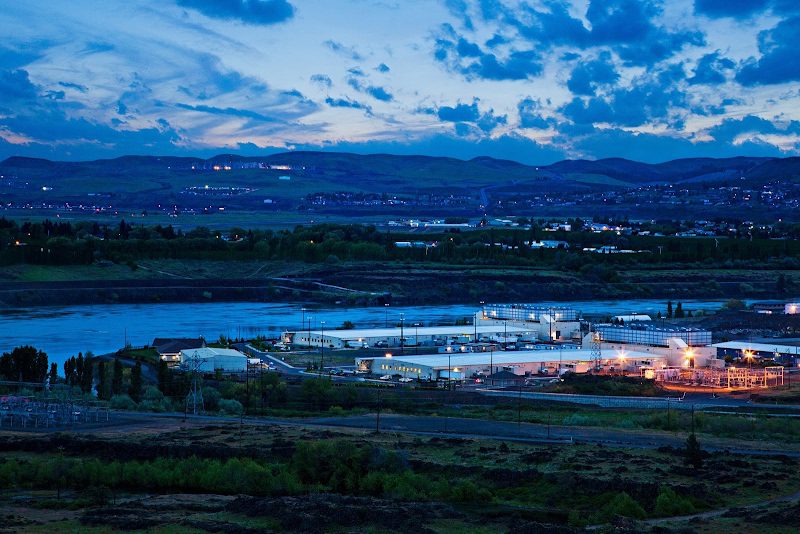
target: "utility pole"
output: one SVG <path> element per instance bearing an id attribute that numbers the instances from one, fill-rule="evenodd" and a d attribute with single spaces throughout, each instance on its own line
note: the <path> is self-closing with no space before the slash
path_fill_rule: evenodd
<path id="1" fill-rule="evenodd" d="M 321 340 L 320 347 L 321 351 L 320 373 L 324 373 L 324 347 L 325 343 L 324 334 L 324 329 L 325 321 L 320 321 L 321 329 Z"/>
<path id="2" fill-rule="evenodd" d="M 400 315 L 400 349 L 401 355 L 404 354 L 404 313 L 401 312 Z"/>

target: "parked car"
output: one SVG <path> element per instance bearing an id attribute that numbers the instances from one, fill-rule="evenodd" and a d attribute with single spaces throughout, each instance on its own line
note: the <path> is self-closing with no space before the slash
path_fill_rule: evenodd
<path id="1" fill-rule="evenodd" d="M 383 340 L 376 342 L 374 345 L 375 348 L 388 348 L 388 342 Z"/>
<path id="2" fill-rule="evenodd" d="M 403 377 L 399 379 L 399 382 L 405 382 L 403 383 L 412 382 L 413 380 L 413 378 L 407 377 Z"/>
<path id="3" fill-rule="evenodd" d="M 384 375 L 380 377 L 379 376 L 379 380 L 381 380 L 386 381 L 391 380 L 391 375 Z"/>

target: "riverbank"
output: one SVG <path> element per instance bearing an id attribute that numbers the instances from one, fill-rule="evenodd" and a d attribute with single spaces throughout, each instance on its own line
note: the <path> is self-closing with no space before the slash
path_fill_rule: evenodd
<path id="1" fill-rule="evenodd" d="M 310 264 L 295 262 L 244 262 L 166 260 L 145 262 L 131 267 L 117 264 L 62 266 L 21 265 L 0 269 L 0 308 L 29 307 L 53 305 L 174 302 L 179 303 L 212 302 L 298 302 L 360 306 L 391 304 L 398 305 L 465 304 L 483 301 L 512 302 L 658 298 L 666 300 L 711 299 L 758 299 L 781 298 L 795 287 L 792 283 L 780 288 L 779 277 L 792 282 L 793 271 L 774 270 L 675 268 L 624 269 L 599 278 L 595 273 L 494 265 L 389 264 L 370 262 L 352 262 L 336 264 Z"/>

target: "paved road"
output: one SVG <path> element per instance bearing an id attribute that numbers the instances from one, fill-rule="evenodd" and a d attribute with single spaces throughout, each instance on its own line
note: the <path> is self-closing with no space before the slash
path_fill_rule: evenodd
<path id="1" fill-rule="evenodd" d="M 474 389 L 479 393 L 490 396 L 533 399 L 577 404 L 594 405 L 607 408 L 660 409 L 666 410 L 668 407 L 676 409 L 691 409 L 704 410 L 718 408 L 743 408 L 766 409 L 782 411 L 793 410 L 800 410 L 800 405 L 779 405 L 751 403 L 748 398 L 739 398 L 731 396 L 715 396 L 709 393 L 687 393 L 680 397 L 634 397 L 568 394 L 539 392 L 509 389 L 504 390 L 492 389 Z"/>

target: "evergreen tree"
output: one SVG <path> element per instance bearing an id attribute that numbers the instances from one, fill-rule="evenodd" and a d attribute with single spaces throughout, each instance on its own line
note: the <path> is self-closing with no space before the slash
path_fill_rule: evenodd
<path id="1" fill-rule="evenodd" d="M 157 372 L 158 388 L 164 395 L 170 395 L 170 380 L 171 378 L 167 363 L 166 361 L 160 360 L 158 364 Z"/>
<path id="2" fill-rule="evenodd" d="M 43 383 L 47 376 L 49 367 L 47 354 L 31 346 L 23 346 L 14 348 L 10 353 L 3 353 L 0 357 L 0 376 L 8 380 L 17 381 Z"/>
<path id="3" fill-rule="evenodd" d="M 107 374 L 106 366 L 104 361 L 100 361 L 98 365 L 98 376 L 97 395 L 100 400 L 108 400 L 110 397 L 108 389 L 108 385 Z"/>
<path id="4" fill-rule="evenodd" d="M 142 365 L 140 361 L 137 361 L 131 372 L 130 379 L 129 397 L 137 403 L 141 401 L 142 386 Z"/>
<path id="5" fill-rule="evenodd" d="M 667 318 L 670 319 L 673 317 L 673 309 L 672 302 L 670 299 L 667 304 Z"/>
<path id="6" fill-rule="evenodd" d="M 93 382 L 93 355 L 88 351 L 87 354 L 83 361 L 83 370 L 80 379 L 79 386 L 84 393 L 91 393 Z"/>
<path id="7" fill-rule="evenodd" d="M 113 375 L 111 387 L 113 395 L 122 394 L 123 378 L 123 372 L 122 365 L 119 359 L 115 357 L 113 368 Z"/>
<path id="8" fill-rule="evenodd" d="M 52 363 L 50 367 L 49 376 L 49 380 L 51 385 L 55 384 L 57 382 L 58 376 L 58 368 L 56 363 Z"/>
<path id="9" fill-rule="evenodd" d="M 684 318 L 684 312 L 682 306 L 682 302 L 678 302 L 675 311 L 675 318 Z"/>
<path id="10" fill-rule="evenodd" d="M 689 436 L 686 443 L 685 458 L 686 463 L 691 465 L 696 469 L 701 469 L 703 462 L 703 452 L 699 445 L 699 443 L 694 432 L 692 432 Z"/>

